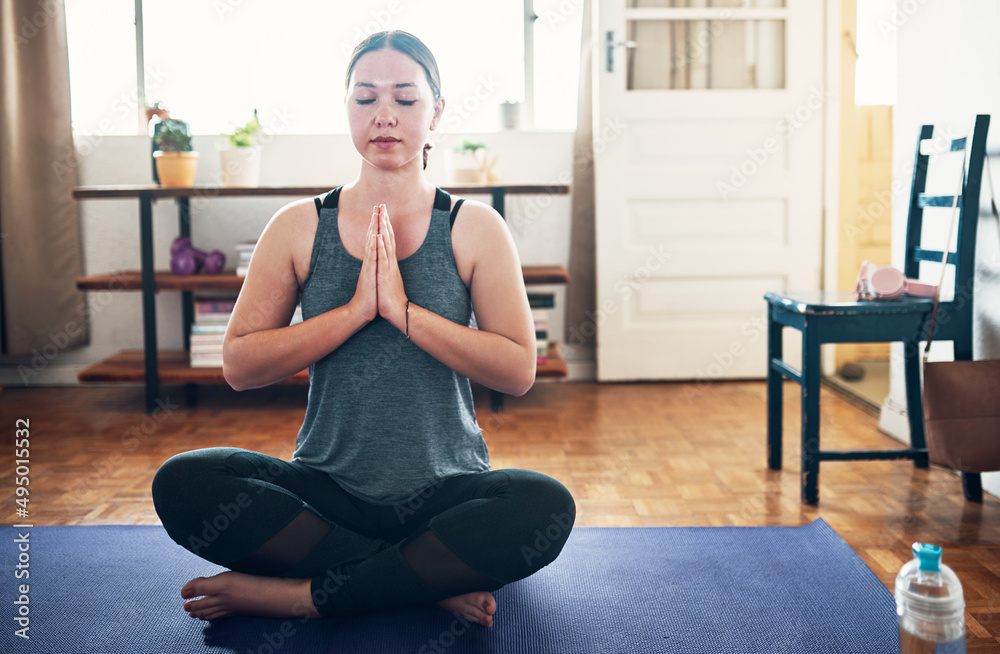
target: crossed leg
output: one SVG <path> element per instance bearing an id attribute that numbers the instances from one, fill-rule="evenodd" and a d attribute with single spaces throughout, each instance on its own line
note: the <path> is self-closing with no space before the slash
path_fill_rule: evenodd
<path id="1" fill-rule="evenodd" d="M 490 626 L 497 605 L 489 591 L 526 576 L 555 559 L 567 537 L 576 513 L 571 496 L 560 483 L 537 473 L 515 470 L 464 475 L 437 483 L 415 511 L 370 505 L 347 493 L 321 472 L 231 447 L 181 454 L 164 464 L 154 481 L 154 502 L 167 531 L 175 541 L 200 556 L 230 568 L 230 572 L 189 581 L 182 589 L 185 610 L 194 617 L 210 620 L 236 613 L 281 617 L 311 617 L 349 615 L 373 610 L 435 602 L 471 621 Z M 551 534 L 553 523 L 558 525 L 556 537 L 544 553 L 523 554 L 539 530 Z"/>
<path id="2" fill-rule="evenodd" d="M 321 618 L 313 599 L 312 586 L 314 580 L 269 576 L 277 573 L 289 563 L 301 563 L 305 556 L 298 553 L 311 549 L 305 543 L 315 542 L 315 533 L 329 530 L 324 521 L 305 508 L 290 524 L 270 539 L 249 558 L 233 564 L 235 569 L 255 569 L 258 574 L 230 571 L 207 578 L 201 577 L 191 580 L 182 589 L 181 594 L 186 600 L 184 608 L 194 619 L 213 620 L 232 614 L 243 614 L 279 617 Z M 449 578 L 438 581 L 452 590 L 490 586 L 490 580 L 480 577 L 446 548 L 428 531 L 424 531 L 420 536 L 402 549 L 403 558 L 415 571 L 439 570 Z M 488 591 L 471 591 L 440 599 L 437 603 L 441 607 L 470 621 L 491 627 L 497 603 Z M 339 584 L 344 578 L 328 575 L 323 576 L 323 585 L 332 577 Z M 317 600 L 327 592 L 320 587 Z M 436 576 L 431 572 L 424 572 L 432 579 Z M 268 563 L 274 564 L 272 569 L 267 568 Z M 447 588 L 440 591 L 445 594 L 449 592 Z"/>

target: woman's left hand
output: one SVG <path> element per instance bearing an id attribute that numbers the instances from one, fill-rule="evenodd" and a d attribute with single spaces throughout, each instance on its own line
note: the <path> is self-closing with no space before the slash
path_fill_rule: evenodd
<path id="1" fill-rule="evenodd" d="M 398 266 L 394 234 L 388 216 L 386 206 L 382 204 L 375 208 L 378 213 L 378 251 L 377 284 L 378 313 L 401 331 L 406 332 L 406 310 L 408 301 Z"/>

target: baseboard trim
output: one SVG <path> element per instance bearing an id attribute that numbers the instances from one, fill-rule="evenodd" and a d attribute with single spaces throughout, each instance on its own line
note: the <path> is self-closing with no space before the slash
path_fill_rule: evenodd
<path id="1" fill-rule="evenodd" d="M 0 367 L 0 383 L 11 388 L 20 387 L 45 386 L 74 386 L 79 384 L 78 376 L 87 365 L 49 365 L 41 370 L 36 370 L 29 364 L 7 364 Z"/>
<path id="2" fill-rule="evenodd" d="M 580 361 L 567 361 L 568 375 L 566 379 L 569 381 L 596 381 L 596 361 L 592 360 L 584 360 Z"/>
<path id="3" fill-rule="evenodd" d="M 882 406 L 880 411 L 879 430 L 907 445 L 910 444 L 909 418 L 906 408 L 894 403 L 890 397 Z"/>

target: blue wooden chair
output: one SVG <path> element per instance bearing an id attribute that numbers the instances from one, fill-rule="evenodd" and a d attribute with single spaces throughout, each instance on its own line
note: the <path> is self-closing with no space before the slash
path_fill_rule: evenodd
<path id="1" fill-rule="evenodd" d="M 770 469 L 779 470 L 782 466 L 782 446 L 783 378 L 791 379 L 801 385 L 801 500 L 810 505 L 818 502 L 819 463 L 825 461 L 912 459 L 917 467 L 929 466 L 924 434 L 920 374 L 921 340 L 925 340 L 933 299 L 904 296 L 894 300 L 858 300 L 853 292 L 795 291 L 765 293 L 768 304 L 767 445 L 767 459 Z M 911 447 L 903 449 L 866 451 L 829 451 L 820 449 L 820 346 L 825 343 L 869 343 L 874 342 L 904 342 L 905 383 Z M 957 250 L 949 253 L 947 263 L 955 268 L 953 301 L 941 302 L 934 340 L 953 341 L 955 360 L 972 360 L 973 291 L 976 241 L 981 184 L 989 115 L 978 115 L 968 137 L 946 140 L 943 151 L 965 151 L 964 177 L 958 203 Z M 945 253 L 921 247 L 924 208 L 939 207 L 948 221 L 955 196 L 931 196 L 924 193 L 929 159 L 924 143 L 933 139 L 933 125 L 922 126 L 917 144 L 909 204 L 904 275 L 918 279 L 922 262 L 941 262 Z M 801 371 L 783 361 L 783 327 L 798 329 L 802 335 L 802 358 Z M 982 487 L 979 473 L 962 473 L 964 496 L 971 501 L 982 501 Z"/>

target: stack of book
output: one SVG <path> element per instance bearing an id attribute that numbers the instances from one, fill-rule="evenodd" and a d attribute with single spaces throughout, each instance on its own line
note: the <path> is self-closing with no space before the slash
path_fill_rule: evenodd
<path id="1" fill-rule="evenodd" d="M 191 326 L 190 339 L 190 367 L 195 368 L 215 368 L 222 367 L 222 358 L 224 337 L 236 300 L 200 299 L 195 301 L 195 319 Z M 301 306 L 297 306 L 289 325 L 302 322 Z"/>
<path id="2" fill-rule="evenodd" d="M 222 353 L 225 332 L 235 304 L 235 300 L 197 299 L 194 303 L 195 319 L 191 326 L 190 343 L 190 364 L 192 368 L 203 368 L 222 367 Z"/>
<path id="3" fill-rule="evenodd" d="M 237 252 L 237 259 L 236 276 L 244 276 L 246 275 L 252 254 L 256 245 L 256 241 L 249 241 L 245 242 L 237 243 L 235 247 Z"/>
<path id="4" fill-rule="evenodd" d="M 553 293 L 529 293 L 528 298 L 534 322 L 537 348 L 536 354 L 537 358 L 537 363 L 542 364 L 547 362 L 550 354 L 549 332 L 549 324 L 550 314 L 555 305 Z"/>

